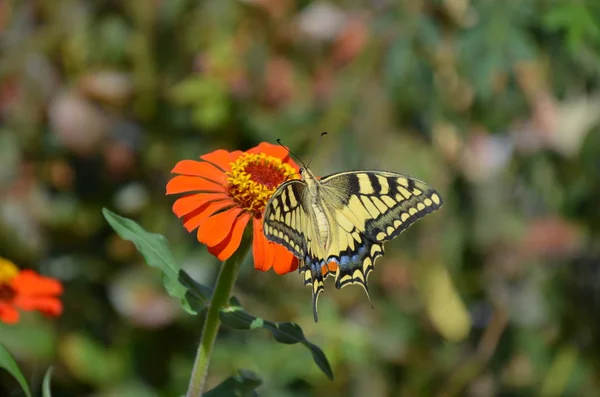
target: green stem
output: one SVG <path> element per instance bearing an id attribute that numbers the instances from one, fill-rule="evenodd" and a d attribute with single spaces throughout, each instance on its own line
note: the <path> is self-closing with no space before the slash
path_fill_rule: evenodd
<path id="1" fill-rule="evenodd" d="M 187 397 L 201 397 L 204 391 L 208 372 L 209 363 L 220 324 L 220 319 L 219 314 L 222 307 L 227 305 L 233 286 L 237 277 L 239 267 L 251 247 L 252 239 L 251 233 L 244 233 L 240 246 L 234 254 L 222 264 L 217 280 L 212 299 L 209 304 L 200 341 L 197 352 L 187 394 Z"/>

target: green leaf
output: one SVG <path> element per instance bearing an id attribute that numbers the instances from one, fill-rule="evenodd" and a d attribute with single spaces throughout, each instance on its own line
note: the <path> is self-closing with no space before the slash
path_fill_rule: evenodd
<path id="1" fill-rule="evenodd" d="M 211 288 L 198 283 L 177 265 L 169 247 L 168 242 L 164 236 L 146 231 L 134 221 L 118 215 L 104 208 L 102 213 L 108 222 L 121 238 L 133 242 L 138 250 L 144 257 L 149 265 L 159 268 L 163 273 L 163 282 L 170 295 L 180 299 L 183 303 L 184 307 L 189 313 L 196 314 L 204 310 L 213 292 Z M 324 354 L 320 348 L 306 340 L 302 330 L 297 324 L 288 322 L 276 323 L 264 320 L 247 313 L 236 298 L 230 298 L 229 305 L 220 310 L 220 318 L 223 323 L 235 329 L 242 330 L 248 330 L 258 328 L 264 328 L 270 331 L 278 342 L 288 344 L 301 343 L 309 349 L 317 365 L 329 378 L 333 379 L 332 370 Z"/>
<path id="2" fill-rule="evenodd" d="M 238 375 L 230 377 L 213 389 L 203 394 L 204 397 L 236 397 L 257 396 L 255 389 L 263 383 L 260 377 L 251 371 L 240 369 L 238 371 Z"/>
<path id="3" fill-rule="evenodd" d="M 49 367 L 44 377 L 43 382 L 43 386 L 42 393 L 43 397 L 51 397 L 51 392 L 50 385 L 53 368 Z"/>
<path id="4" fill-rule="evenodd" d="M 180 267 L 176 262 L 165 237 L 159 234 L 147 232 L 138 224 L 134 221 L 116 214 L 103 207 L 102 211 L 106 220 L 120 237 L 133 243 L 149 265 L 160 269 L 163 274 L 163 284 L 170 295 L 181 300 L 184 309 L 191 314 L 198 314 L 210 300 L 210 288 L 199 284 L 192 280 Z"/>
<path id="5" fill-rule="evenodd" d="M 31 393 L 24 377 L 17 364 L 12 357 L 8 351 L 0 344 L 0 368 L 3 368 L 11 374 L 17 381 L 21 387 L 27 397 L 31 397 Z"/>
<path id="6" fill-rule="evenodd" d="M 333 381 L 333 373 L 330 365 L 323 351 L 317 346 L 309 342 L 305 337 L 301 328 L 296 323 L 287 322 L 275 323 L 252 315 L 245 311 L 238 300 L 234 297 L 231 297 L 228 306 L 221 309 L 220 318 L 223 323 L 237 330 L 250 330 L 259 328 L 263 328 L 270 331 L 278 342 L 286 344 L 292 344 L 301 343 L 309 349 L 317 366 Z"/>

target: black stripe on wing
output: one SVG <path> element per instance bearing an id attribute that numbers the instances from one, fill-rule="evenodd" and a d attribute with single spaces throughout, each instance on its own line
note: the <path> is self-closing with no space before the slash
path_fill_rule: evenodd
<path id="1" fill-rule="evenodd" d="M 272 196 L 266 206 L 264 214 L 263 225 L 264 234 L 266 238 L 287 248 L 295 256 L 299 258 L 305 257 L 306 249 L 306 233 L 301 229 L 306 223 L 306 212 L 301 204 L 301 200 L 303 192 L 306 187 L 305 182 L 298 180 L 294 180 L 286 182 L 280 186 Z"/>

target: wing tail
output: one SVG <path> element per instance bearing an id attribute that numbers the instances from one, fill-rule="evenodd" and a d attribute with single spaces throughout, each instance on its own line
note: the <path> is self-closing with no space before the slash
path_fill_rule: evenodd
<path id="1" fill-rule="evenodd" d="M 318 300 L 320 295 L 324 290 L 324 277 L 326 277 L 328 273 L 323 274 L 322 268 L 319 264 L 313 263 L 309 261 L 303 260 L 300 266 L 299 270 L 303 276 L 304 280 L 304 285 L 311 285 L 312 293 L 313 314 L 315 322 L 318 322 Z"/>

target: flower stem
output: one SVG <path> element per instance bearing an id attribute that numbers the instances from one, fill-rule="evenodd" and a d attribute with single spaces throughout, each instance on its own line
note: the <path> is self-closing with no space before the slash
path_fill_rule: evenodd
<path id="1" fill-rule="evenodd" d="M 239 267 L 249 250 L 252 242 L 252 238 L 251 233 L 244 233 L 240 246 L 234 254 L 229 259 L 225 260 L 220 270 L 216 283 L 213 295 L 208 307 L 203 329 L 195 360 L 186 397 L 201 397 L 205 389 L 209 363 L 220 324 L 219 312 L 221 308 L 227 304 L 238 273 Z"/>

